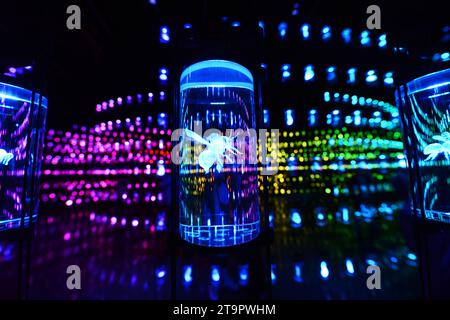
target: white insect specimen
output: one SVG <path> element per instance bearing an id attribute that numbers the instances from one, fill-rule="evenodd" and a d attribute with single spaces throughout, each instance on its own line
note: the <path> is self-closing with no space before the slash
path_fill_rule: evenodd
<path id="1" fill-rule="evenodd" d="M 424 154 L 429 156 L 424 161 L 433 160 L 441 153 L 443 153 L 443 154 L 447 160 L 450 160 L 450 134 L 449 132 L 445 132 L 440 135 L 436 135 L 432 137 L 435 140 L 442 142 L 443 143 L 432 143 L 426 146 L 424 150 Z"/>
<path id="2" fill-rule="evenodd" d="M 14 157 L 12 153 L 5 152 L 7 151 L 3 149 L 0 149 L 0 165 L 2 165 L 7 166 L 10 160 Z"/>
<path id="3" fill-rule="evenodd" d="M 230 136 L 224 136 L 220 134 L 216 133 L 212 133 L 205 138 L 203 138 L 196 133 L 188 129 L 185 129 L 185 136 L 195 141 L 206 145 L 206 149 L 202 151 L 199 155 L 199 164 L 205 171 L 207 175 L 211 167 L 216 163 L 216 168 L 217 172 L 221 172 L 223 168 L 224 158 L 228 159 L 231 163 L 232 160 L 228 154 L 225 153 L 229 152 L 235 155 L 240 154 L 239 150 L 232 146 L 234 137 Z"/>

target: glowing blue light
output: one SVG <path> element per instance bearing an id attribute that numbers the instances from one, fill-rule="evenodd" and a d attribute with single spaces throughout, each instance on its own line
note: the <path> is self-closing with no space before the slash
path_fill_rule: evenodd
<path id="1" fill-rule="evenodd" d="M 318 220 L 324 220 L 325 218 L 325 217 L 323 213 L 318 213 L 317 216 Z"/>
<path id="2" fill-rule="evenodd" d="M 328 40 L 331 36 L 331 28 L 328 26 L 324 26 L 322 29 L 322 39 L 324 40 Z"/>
<path id="3" fill-rule="evenodd" d="M 239 268 L 239 274 L 240 282 L 244 284 L 247 283 L 248 279 L 248 265 L 244 265 Z"/>
<path id="4" fill-rule="evenodd" d="M 184 269 L 184 276 L 183 276 L 185 284 L 188 284 L 192 282 L 192 266 L 185 266 Z"/>
<path id="5" fill-rule="evenodd" d="M 349 94 L 344 94 L 343 97 L 343 102 L 348 102 L 349 100 L 349 96 L 350 98 Z"/>
<path id="6" fill-rule="evenodd" d="M 310 35 L 310 25 L 308 24 L 304 24 L 303 26 L 302 24 L 301 31 L 303 39 L 309 39 Z"/>
<path id="7" fill-rule="evenodd" d="M 371 83 L 375 82 L 378 78 L 376 74 L 375 70 L 369 70 L 368 72 L 367 70 L 366 77 L 366 82 Z"/>
<path id="8" fill-rule="evenodd" d="M 366 30 L 361 33 L 360 38 L 361 45 L 365 46 L 370 45 L 370 32 Z"/>
<path id="9" fill-rule="evenodd" d="M 290 69 L 291 68 L 290 64 L 283 64 L 281 68 L 282 72 L 282 79 L 285 80 L 291 77 Z"/>
<path id="10" fill-rule="evenodd" d="M 350 68 L 349 70 L 348 68 L 347 75 L 348 73 L 348 78 L 347 83 L 355 83 L 356 79 L 356 68 Z"/>
<path id="11" fill-rule="evenodd" d="M 349 28 L 344 29 L 341 33 L 341 35 L 345 43 L 349 43 L 351 40 L 351 36 L 352 30 Z"/>
<path id="12" fill-rule="evenodd" d="M 271 265 L 271 277 L 272 283 L 275 283 L 277 278 L 275 272 L 275 265 Z"/>
<path id="13" fill-rule="evenodd" d="M 342 218 L 344 222 L 345 223 L 349 221 L 349 210 L 347 208 L 343 208 L 342 211 Z"/>
<path id="14" fill-rule="evenodd" d="M 417 256 L 413 253 L 408 253 L 407 256 L 407 258 L 414 261 L 417 260 Z"/>
<path id="15" fill-rule="evenodd" d="M 157 121 L 159 126 L 165 128 L 167 125 L 167 115 L 164 113 L 160 113 L 158 116 Z"/>
<path id="16" fill-rule="evenodd" d="M 299 283 L 302 282 L 303 282 L 301 269 L 301 265 L 300 263 L 296 263 L 294 266 L 294 281 Z"/>
<path id="17" fill-rule="evenodd" d="M 376 262 L 372 259 L 367 259 L 366 262 L 368 265 L 373 266 L 377 266 Z"/>
<path id="18" fill-rule="evenodd" d="M 184 29 L 191 29 L 192 28 L 192 24 L 188 23 L 187 23 L 185 24 L 184 25 Z"/>
<path id="19" fill-rule="evenodd" d="M 357 110 L 353 112 L 354 116 L 354 122 L 355 126 L 357 126 L 361 125 L 361 111 Z"/>
<path id="20" fill-rule="evenodd" d="M 323 279 L 327 279 L 329 276 L 329 270 L 326 262 L 325 261 L 321 261 L 320 266 L 320 274 Z"/>
<path id="21" fill-rule="evenodd" d="M 305 81 L 309 81 L 313 80 L 313 79 L 315 75 L 314 71 L 314 67 L 311 65 L 307 65 L 304 70 L 304 79 Z"/>
<path id="22" fill-rule="evenodd" d="M 232 22 L 231 26 L 234 27 L 239 27 L 240 26 L 240 22 L 237 21 L 233 21 L 235 22 Z"/>
<path id="23" fill-rule="evenodd" d="M 355 272 L 353 262 L 349 259 L 347 259 L 346 262 L 346 266 L 347 272 L 351 275 L 353 275 Z"/>
<path id="24" fill-rule="evenodd" d="M 330 93 L 329 92 L 325 92 L 324 95 L 324 100 L 325 102 L 329 102 L 330 100 Z"/>
<path id="25" fill-rule="evenodd" d="M 167 81 L 168 77 L 168 73 L 166 68 L 160 68 L 159 71 L 159 79 L 164 82 Z"/>
<path id="26" fill-rule="evenodd" d="M 211 276 L 212 281 L 215 282 L 219 282 L 220 280 L 220 274 L 219 270 L 215 265 L 212 269 Z"/>
<path id="27" fill-rule="evenodd" d="M 287 33 L 287 29 L 288 27 L 286 23 L 285 22 L 281 22 L 278 27 L 278 31 L 281 38 L 284 39 L 286 37 Z"/>
<path id="28" fill-rule="evenodd" d="M 294 123 L 294 111 L 291 109 L 289 109 L 285 111 L 285 124 L 288 126 L 292 126 Z"/>
<path id="29" fill-rule="evenodd" d="M 298 211 L 294 211 L 292 212 L 291 213 L 291 223 L 292 227 L 297 228 L 301 226 L 302 220 L 300 213 Z"/>
<path id="30" fill-rule="evenodd" d="M 386 72 L 384 76 L 384 82 L 385 84 L 391 86 L 389 85 L 393 85 L 394 81 L 393 76 L 393 72 Z"/>
<path id="31" fill-rule="evenodd" d="M 268 109 L 264 109 L 263 112 L 263 120 L 264 124 L 268 125 L 270 121 L 269 112 L 269 110 Z"/>
<path id="32" fill-rule="evenodd" d="M 170 41 L 170 39 L 169 30 L 167 26 L 162 26 L 160 29 L 160 43 L 169 43 Z"/>
<path id="33" fill-rule="evenodd" d="M 442 53 L 440 57 L 442 61 L 445 61 L 450 60 L 450 54 L 449 52 L 446 52 Z"/>
<path id="34" fill-rule="evenodd" d="M 387 38 L 386 34 L 383 34 L 378 37 L 378 47 L 382 48 L 385 47 L 386 47 L 387 43 Z"/>
<path id="35" fill-rule="evenodd" d="M 332 81 L 336 79 L 336 72 L 335 74 L 336 68 L 333 66 L 331 66 L 327 68 L 327 81 Z"/>
<path id="36" fill-rule="evenodd" d="M 316 117 L 317 112 L 318 111 L 313 109 L 309 111 L 308 122 L 309 120 L 309 126 L 313 126 L 315 125 L 317 121 L 317 115 Z"/>
<path id="37" fill-rule="evenodd" d="M 156 270 L 156 275 L 158 279 L 161 279 L 165 277 L 166 273 L 166 271 L 164 267 L 162 267 Z"/>
<path id="38" fill-rule="evenodd" d="M 264 30 L 265 26 L 263 21 L 259 21 L 258 24 L 259 27 Z"/>

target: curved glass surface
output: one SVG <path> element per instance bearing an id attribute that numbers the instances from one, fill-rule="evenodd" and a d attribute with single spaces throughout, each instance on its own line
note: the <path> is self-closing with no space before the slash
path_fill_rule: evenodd
<path id="1" fill-rule="evenodd" d="M 180 78 L 180 126 L 183 130 L 183 139 L 181 144 L 180 185 L 180 235 L 187 241 L 198 245 L 218 247 L 235 245 L 250 241 L 258 235 L 260 226 L 258 200 L 258 184 L 256 154 L 255 115 L 254 104 L 253 77 L 247 69 L 237 63 L 221 60 L 209 60 L 194 64 L 185 69 Z"/>
<path id="2" fill-rule="evenodd" d="M 39 183 L 43 144 L 45 121 L 47 109 L 47 99 L 36 93 L 33 98 L 32 91 L 5 83 L 0 83 L 0 231 L 20 227 L 23 220 L 25 226 L 37 216 Z"/>

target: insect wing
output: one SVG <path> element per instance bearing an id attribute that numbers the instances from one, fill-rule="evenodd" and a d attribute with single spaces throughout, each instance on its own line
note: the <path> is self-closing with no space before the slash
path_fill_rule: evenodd
<path id="1" fill-rule="evenodd" d="M 209 142 L 193 131 L 189 130 L 190 129 L 185 129 L 185 136 L 186 136 L 197 142 L 207 145 L 209 145 Z"/>
<path id="2" fill-rule="evenodd" d="M 204 169 L 206 173 L 208 173 L 210 168 L 214 164 L 216 160 L 216 156 L 215 153 L 207 149 L 200 153 L 199 158 L 199 162 L 200 166 Z"/>

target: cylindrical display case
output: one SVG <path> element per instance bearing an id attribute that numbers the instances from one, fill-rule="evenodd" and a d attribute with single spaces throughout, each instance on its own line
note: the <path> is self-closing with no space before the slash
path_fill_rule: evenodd
<path id="1" fill-rule="evenodd" d="M 414 80 L 401 87 L 397 94 L 397 100 L 402 114 L 405 146 L 409 165 L 410 178 L 412 185 L 414 211 L 419 216 L 423 216 L 427 219 L 446 222 L 450 223 L 450 108 L 450 69 L 432 73 Z"/>
<path id="2" fill-rule="evenodd" d="M 16 86 L 0 82 L 0 231 L 15 229 L 21 226 L 26 226 L 37 217 L 38 203 L 39 179 L 41 168 L 43 143 L 47 108 L 47 99 L 39 94 Z"/>
<path id="3" fill-rule="evenodd" d="M 257 142 L 253 76 L 249 70 L 239 64 L 224 60 L 207 60 L 189 66 L 182 72 L 180 80 L 179 125 L 183 137 L 180 150 L 179 180 L 180 204 L 179 226 L 181 237 L 188 242 L 203 246 L 220 247 L 236 245 L 252 240 L 259 234 L 260 224 L 258 201 L 258 171 L 256 151 Z"/>

